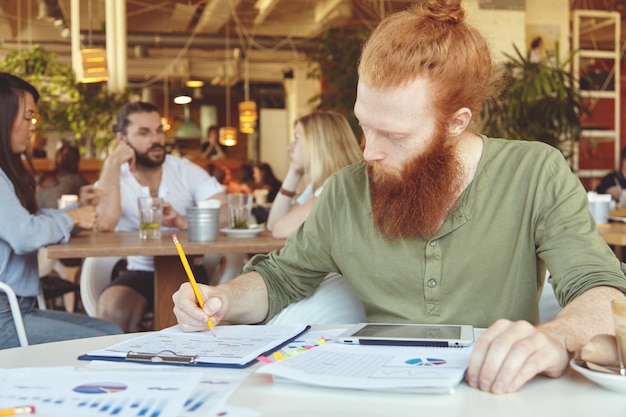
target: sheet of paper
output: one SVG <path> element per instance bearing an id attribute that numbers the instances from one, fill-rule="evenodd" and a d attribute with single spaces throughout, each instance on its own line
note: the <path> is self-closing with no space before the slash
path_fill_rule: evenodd
<path id="1" fill-rule="evenodd" d="M 89 352 L 89 356 L 98 356 L 123 358 L 130 352 L 172 356 L 195 357 L 198 363 L 230 365 L 243 365 L 254 360 L 259 356 L 281 345 L 303 331 L 306 325 L 235 325 L 231 326 L 217 326 L 215 338 L 210 332 L 193 333 L 183 332 L 177 325 L 155 333 L 151 333 L 111 346 L 103 350 Z"/>
<path id="2" fill-rule="evenodd" d="M 471 353 L 471 348 L 433 348 L 417 347 L 347 345 L 331 342 L 294 356 L 261 367 L 257 372 L 272 375 L 276 381 L 289 381 L 305 384 L 337 388 L 435 393 L 451 393 L 463 378 Z"/>
<path id="3" fill-rule="evenodd" d="M 230 396 L 252 372 L 251 368 L 236 369 L 232 368 L 201 368 L 175 367 L 164 365 L 145 366 L 141 364 L 122 362 L 93 361 L 81 369 L 92 371 L 112 371 L 116 370 L 123 371 L 142 372 L 147 374 L 149 378 L 158 378 L 162 372 L 180 372 L 185 373 L 196 372 L 200 375 L 200 379 L 176 417 L 187 417 L 216 415 L 225 410 L 227 400 Z"/>
<path id="4" fill-rule="evenodd" d="M 200 380 L 201 374 L 196 372 L 162 372 L 157 379 L 151 374 L 140 372 L 108 371 L 78 371 L 71 367 L 49 367 L 47 368 L 24 368 L 0 369 L 0 408 L 7 408 L 24 405 L 35 406 L 37 415 L 49 417 L 88 417 L 113 415 L 121 417 L 142 416 L 162 417 L 179 415 Z"/>

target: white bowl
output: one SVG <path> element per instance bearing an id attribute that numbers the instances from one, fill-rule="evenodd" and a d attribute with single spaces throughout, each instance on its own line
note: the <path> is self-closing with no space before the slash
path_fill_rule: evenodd
<path id="1" fill-rule="evenodd" d="M 586 367 L 581 365 L 573 359 L 569 362 L 572 368 L 590 380 L 602 387 L 609 390 L 622 393 L 626 393 L 626 376 L 624 376 L 596 371 L 591 370 Z"/>
<path id="2" fill-rule="evenodd" d="M 236 238 L 251 238 L 256 236 L 260 233 L 266 229 L 263 225 L 259 227 L 253 227 L 246 229 L 239 229 L 223 228 L 219 230 L 224 233 L 229 237 Z"/>

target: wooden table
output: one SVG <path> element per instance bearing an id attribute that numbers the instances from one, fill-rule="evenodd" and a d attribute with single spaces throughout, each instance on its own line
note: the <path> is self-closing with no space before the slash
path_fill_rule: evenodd
<path id="1" fill-rule="evenodd" d="M 608 244 L 614 247 L 614 251 L 619 260 L 623 260 L 622 255 L 622 250 L 625 245 L 626 247 L 626 223 L 617 222 L 613 222 L 606 225 L 601 225 L 597 226 L 597 230 L 606 242 Z"/>
<path id="2" fill-rule="evenodd" d="M 164 232 L 160 240 L 140 240 L 137 231 L 127 232 L 100 233 L 96 232 L 82 232 L 72 237 L 68 243 L 48 246 L 48 257 L 60 259 L 67 258 L 102 257 L 111 256 L 154 256 L 155 301 L 154 322 L 154 328 L 158 330 L 176 324 L 171 296 L 187 278 L 176 249 L 172 241 L 170 233 Z M 187 256 L 210 254 L 231 254 L 266 253 L 283 247 L 285 240 L 272 238 L 268 232 L 264 232 L 253 238 L 230 238 L 220 233 L 216 242 L 189 242 L 187 231 L 176 231 L 178 238 Z"/>

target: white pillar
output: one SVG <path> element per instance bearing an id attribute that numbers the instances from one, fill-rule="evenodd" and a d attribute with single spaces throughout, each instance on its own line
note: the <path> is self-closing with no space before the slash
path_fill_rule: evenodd
<path id="1" fill-rule="evenodd" d="M 126 5 L 124 0 L 105 1 L 106 37 L 106 49 L 109 75 L 108 86 L 109 90 L 113 92 L 119 92 L 123 91 L 127 84 L 127 56 L 126 51 L 127 47 L 126 20 Z"/>
<path id="2" fill-rule="evenodd" d="M 70 28 L 71 50 L 71 61 L 74 74 L 78 74 L 82 70 L 80 52 L 81 48 L 80 29 L 80 0 L 71 0 L 70 7 L 70 17 L 71 23 Z"/>

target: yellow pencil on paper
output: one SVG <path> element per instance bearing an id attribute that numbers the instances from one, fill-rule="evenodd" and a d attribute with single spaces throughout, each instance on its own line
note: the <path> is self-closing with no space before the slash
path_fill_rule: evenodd
<path id="1" fill-rule="evenodd" d="M 21 407 L 17 407 L 5 409 L 0 409 L 0 416 L 11 416 L 27 414 L 31 414 L 35 413 L 35 407 L 33 406 L 19 406 Z"/>
<path id="2" fill-rule="evenodd" d="M 204 304 L 204 301 L 199 289 L 196 281 L 186 256 L 176 234 L 172 234 L 172 238 L 175 245 L 184 268 L 186 272 L 200 306 L 202 308 Z M 214 337 L 215 335 L 214 323 L 210 317 L 207 324 L 212 333 Z"/>

